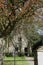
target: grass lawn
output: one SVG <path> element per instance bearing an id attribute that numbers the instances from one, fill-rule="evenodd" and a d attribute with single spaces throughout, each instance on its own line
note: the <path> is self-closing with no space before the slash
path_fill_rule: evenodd
<path id="1" fill-rule="evenodd" d="M 22 61 L 25 60 L 25 57 L 20 57 L 16 56 L 15 59 L 18 61 L 15 61 L 15 65 L 29 65 L 28 61 Z M 14 65 L 14 57 L 5 57 L 4 60 L 4 65 Z M 6 60 L 7 60 L 7 61 L 6 62 Z M 10 60 L 10 61 L 9 62 L 9 60 Z"/>

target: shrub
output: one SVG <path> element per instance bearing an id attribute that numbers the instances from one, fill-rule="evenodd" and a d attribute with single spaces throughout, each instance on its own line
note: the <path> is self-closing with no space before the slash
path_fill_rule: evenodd
<path id="1" fill-rule="evenodd" d="M 5 53 L 5 56 L 10 57 L 14 56 L 13 55 L 13 53 Z"/>

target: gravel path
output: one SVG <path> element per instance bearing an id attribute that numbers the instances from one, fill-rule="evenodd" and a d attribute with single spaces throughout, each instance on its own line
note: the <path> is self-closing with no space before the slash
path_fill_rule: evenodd
<path id="1" fill-rule="evenodd" d="M 26 60 L 28 60 L 28 62 L 30 65 L 34 65 L 34 58 L 32 57 L 25 57 Z"/>

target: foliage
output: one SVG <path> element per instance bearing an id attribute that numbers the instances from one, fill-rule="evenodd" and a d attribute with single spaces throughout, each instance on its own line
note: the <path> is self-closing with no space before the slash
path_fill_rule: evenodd
<path id="1" fill-rule="evenodd" d="M 5 53 L 5 56 L 8 57 L 13 57 L 13 53 Z"/>
<path id="2" fill-rule="evenodd" d="M 40 13 L 41 17 L 42 16 L 43 16 L 41 13 L 43 12 L 41 11 L 40 11 L 41 10 L 41 8 L 43 8 L 43 5 L 40 4 L 43 3 L 41 0 L 41 2 L 38 0 L 37 4 L 33 4 L 30 8 L 30 11 L 29 11 L 23 16 L 21 20 L 19 20 L 18 25 L 17 23 L 15 28 L 16 30 L 15 29 L 16 33 L 19 33 L 21 31 L 26 37 L 30 44 L 31 42 L 32 44 L 32 45 L 36 43 L 41 40 L 41 39 L 37 32 L 35 28 L 35 26 L 38 26 L 40 30 L 41 28 L 43 31 L 43 20 L 42 22 L 43 18 L 38 17 L 39 15 L 37 15 L 36 16 L 35 11 L 37 14 L 39 14 L 39 13 L 37 13 L 38 8 L 39 9 L 40 9 L 39 11 L 41 12 Z M 38 19 L 38 20 L 37 21 L 37 19 Z M 38 30 L 38 29 L 37 28 L 37 30 Z"/>
<path id="3" fill-rule="evenodd" d="M 40 40 L 40 36 L 36 33 L 36 31 L 34 27 L 34 25 L 38 25 L 39 27 L 43 29 L 43 25 L 42 24 L 43 22 L 39 22 L 39 17 L 36 23 L 35 21 L 36 19 L 35 17 L 35 20 L 33 20 L 35 16 L 35 13 L 33 13 L 37 11 L 36 10 L 42 7 L 43 7 L 43 3 L 42 5 L 43 1 L 41 0 L 41 3 L 40 0 L 36 1 L 38 0 L 26 0 L 28 1 L 24 0 L 4 0 L 6 1 L 3 0 L 1 1 L 0 2 L 0 14 L 1 12 L 0 17 L 0 36 L 2 36 L 2 37 L 10 34 L 13 29 L 14 29 L 17 34 L 20 32 L 24 32 L 23 33 L 26 37 L 28 41 L 31 41 L 31 43 L 35 43 Z M 2 2 L 4 2 L 3 6 L 2 3 Z M 5 3 L 6 3 L 6 4 L 5 5 Z"/>
<path id="4" fill-rule="evenodd" d="M 1 15 L 0 13 L 0 36 L 5 36 L 11 33 L 12 30 L 15 25 L 16 21 L 19 21 L 22 17 L 24 14 L 28 12 L 29 6 L 33 4 L 33 0 L 32 2 L 28 0 L 29 1 L 23 0 L 18 0 L 20 1 L 16 0 L 15 1 L 13 0 L 9 1 L 11 0 L 1 0 L 0 3 L 0 9 L 3 9 L 1 10 L 0 11 Z M 34 2 L 35 4 L 35 1 Z M 17 3 L 19 4 L 16 4 Z M 22 6 L 22 4 L 23 4 L 23 5 Z M 6 32 L 6 33 L 5 34 L 5 32 Z"/>

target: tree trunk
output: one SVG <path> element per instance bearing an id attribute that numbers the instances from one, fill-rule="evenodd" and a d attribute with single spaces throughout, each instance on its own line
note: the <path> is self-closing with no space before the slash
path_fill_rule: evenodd
<path id="1" fill-rule="evenodd" d="M 31 44 L 32 43 L 28 42 L 28 47 L 27 45 L 28 51 L 28 56 L 31 56 L 32 54 L 32 49 Z"/>
<path id="2" fill-rule="evenodd" d="M 22 51 L 21 52 L 22 46 L 22 38 L 21 37 L 18 39 L 19 43 L 19 55 L 21 55 Z"/>

